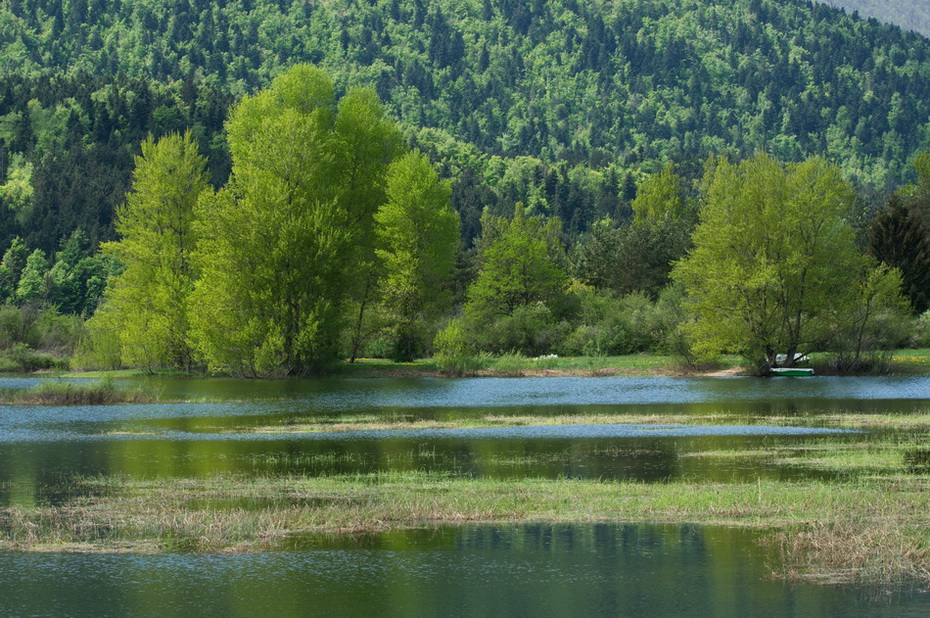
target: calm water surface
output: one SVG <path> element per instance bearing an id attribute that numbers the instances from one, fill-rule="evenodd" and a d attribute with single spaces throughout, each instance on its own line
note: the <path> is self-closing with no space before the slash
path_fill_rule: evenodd
<path id="1" fill-rule="evenodd" d="M 232 555 L 172 554 L 154 555 L 0 554 L 0 611 L 5 615 L 56 616 L 517 616 L 925 616 L 930 604 L 927 593 L 914 590 L 880 595 L 850 587 L 782 584 L 766 576 L 767 556 L 760 554 L 750 532 L 707 527 L 620 525 L 529 526 L 468 527 L 385 534 L 352 539 L 308 540 L 315 548 L 263 554 Z"/>
<path id="2" fill-rule="evenodd" d="M 0 505 L 59 504 L 74 497 L 73 476 L 116 474 L 142 478 L 203 476 L 219 473 L 316 475 L 394 470 L 439 470 L 465 476 L 634 479 L 650 483 L 678 479 L 733 481 L 761 478 L 830 478 L 830 472 L 729 457 L 692 457 L 703 452 L 773 445 L 804 446 L 863 440 L 862 434 L 830 432 L 802 420 L 811 413 L 913 413 L 929 411 L 930 378 L 687 379 L 681 378 L 525 378 L 517 379 L 393 379 L 285 381 L 195 380 L 126 380 L 127 386 L 153 389 L 165 396 L 222 399 L 226 402 L 85 407 L 0 407 Z M 919 591 L 876 598 L 857 588 L 790 586 L 768 580 L 767 563 L 747 533 L 726 529 L 643 526 L 506 527 L 454 528 L 346 540 L 304 539 L 294 551 L 236 556 L 172 554 L 156 556 L 0 554 L 0 614 L 7 615 L 476 615 L 905 615 L 930 614 L 929 598 Z M 698 428 L 670 423 L 654 425 L 573 426 L 307 434 L 254 433 L 257 428 L 282 427 L 305 420 L 464 419 L 487 415 L 643 414 L 653 416 L 731 414 L 734 421 Z M 797 416 L 797 427 L 745 426 L 740 415 Z M 33 378 L 0 378 L 0 387 L 27 387 Z"/>

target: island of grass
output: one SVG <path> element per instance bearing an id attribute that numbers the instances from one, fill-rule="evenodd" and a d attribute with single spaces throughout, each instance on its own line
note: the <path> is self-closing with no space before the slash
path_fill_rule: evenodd
<path id="1" fill-rule="evenodd" d="M 112 379 L 105 378 L 85 383 L 78 383 L 62 380 L 43 380 L 29 388 L 0 388 L 0 404 L 41 405 L 57 406 L 66 405 L 106 405 L 130 403 L 147 403 L 157 400 L 154 396 L 138 390 L 128 390 L 116 386 Z"/>

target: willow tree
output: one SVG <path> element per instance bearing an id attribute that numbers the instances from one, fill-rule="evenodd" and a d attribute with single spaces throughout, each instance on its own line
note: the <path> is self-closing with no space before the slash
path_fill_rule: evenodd
<path id="1" fill-rule="evenodd" d="M 673 276 L 687 287 L 691 316 L 690 332 L 697 352 L 714 353 L 727 350 L 742 353 L 755 370 L 762 372 L 775 365 L 777 354 L 786 354 L 789 365 L 796 356 L 822 347 L 836 335 L 836 316 L 858 303 L 856 280 L 865 270 L 864 262 L 855 245 L 853 229 L 845 221 L 854 193 L 837 168 L 818 158 L 785 166 L 762 154 L 736 165 L 720 162 L 706 179 L 707 193 L 693 238 L 694 248 L 674 269 Z"/>
<path id="2" fill-rule="evenodd" d="M 192 322 L 193 341 L 211 369 L 255 376 L 304 373 L 330 361 L 337 355 L 347 298 L 359 289 L 370 254 L 374 253 L 372 229 L 375 211 L 383 199 L 383 172 L 401 147 L 397 131 L 384 117 L 371 91 L 353 90 L 336 106 L 332 82 L 323 71 L 308 65 L 297 65 L 274 80 L 271 88 L 242 100 L 231 115 L 227 128 L 233 166 L 229 184 L 217 193 L 205 196 L 198 205 L 200 242 L 197 259 L 202 272 L 190 305 L 196 309 Z"/>
<path id="3" fill-rule="evenodd" d="M 187 340 L 189 328 L 188 298 L 192 291 L 195 275 L 192 256 L 197 241 L 193 225 L 194 207 L 200 194 L 208 188 L 205 158 L 199 154 L 197 145 L 189 132 L 183 135 L 171 134 L 156 141 L 150 138 L 141 145 L 141 156 L 136 158 L 132 189 L 116 213 L 116 229 L 121 239 L 102 246 L 105 252 L 117 256 L 126 269 L 108 286 L 103 305 L 89 323 L 91 333 L 117 334 L 122 363 L 149 368 L 167 365 L 188 370 L 192 362 L 192 352 Z"/>

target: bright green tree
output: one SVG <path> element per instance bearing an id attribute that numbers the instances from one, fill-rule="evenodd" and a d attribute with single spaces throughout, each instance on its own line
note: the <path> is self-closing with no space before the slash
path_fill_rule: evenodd
<path id="1" fill-rule="evenodd" d="M 373 217 L 386 198 L 385 187 L 388 166 L 404 149 L 396 124 L 385 116 L 374 89 L 351 89 L 338 104 L 338 114 L 334 123 L 334 151 L 336 172 L 331 181 L 338 184 L 336 194 L 339 208 L 347 212 L 354 239 L 348 248 L 353 254 L 344 260 L 354 265 L 353 275 L 344 281 L 347 300 L 347 313 L 353 325 L 350 335 L 351 358 L 353 362 L 358 351 L 371 331 L 365 328 L 372 307 L 376 302 L 383 269 L 375 253 L 377 243 L 374 233 L 375 226 Z"/>
<path id="2" fill-rule="evenodd" d="M 252 376 L 297 374 L 309 371 L 336 358 L 348 297 L 358 290 L 373 251 L 373 218 L 382 196 L 383 171 L 399 149 L 397 134 L 383 118 L 369 91 L 351 91 L 336 111 L 332 81 L 323 71 L 308 65 L 297 65 L 275 79 L 271 88 L 241 100 L 227 124 L 234 171 L 227 187 L 202 199 L 198 207 L 202 240 L 197 254 L 202 273 L 191 301 L 194 342 L 211 369 Z"/>
<path id="3" fill-rule="evenodd" d="M 716 353 L 726 350 L 741 352 L 756 371 L 763 372 L 776 365 L 776 355 L 785 353 L 790 364 L 797 355 L 817 349 L 835 335 L 834 318 L 838 311 L 855 303 L 856 278 L 863 270 L 863 258 L 855 247 L 853 230 L 845 221 L 854 193 L 837 168 L 818 158 L 784 166 L 766 155 L 758 155 L 735 166 L 722 160 L 706 179 L 707 193 L 694 236 L 694 249 L 676 265 L 673 276 L 687 287 L 692 322 L 688 331 L 698 353 Z"/>
<path id="4" fill-rule="evenodd" d="M 411 360 L 435 334 L 427 332 L 428 324 L 451 306 L 449 285 L 459 228 L 458 214 L 450 207 L 451 185 L 446 181 L 441 181 L 424 155 L 411 152 L 394 162 L 387 174 L 387 200 L 376 214 L 378 246 L 377 254 L 383 264 L 382 301 L 392 317 L 396 360 Z"/>
<path id="5" fill-rule="evenodd" d="M 48 265 L 45 253 L 40 249 L 36 249 L 28 257 L 17 286 L 16 296 L 18 301 L 23 303 L 36 302 L 47 300 L 49 288 L 47 279 Z"/>
<path id="6" fill-rule="evenodd" d="M 193 227 L 194 207 L 199 196 L 208 186 L 204 160 L 190 134 L 182 135 L 172 134 L 155 141 L 151 138 L 143 142 L 133 175 L 133 186 L 124 203 L 117 211 L 116 228 L 121 240 L 103 245 L 103 250 L 119 259 L 126 268 L 111 284 L 106 294 L 106 306 L 90 325 L 92 331 L 113 329 L 118 334 L 122 360 L 126 364 L 148 368 L 166 365 L 189 370 L 192 362 L 192 352 L 187 340 L 189 327 L 188 298 L 193 288 L 194 274 L 192 255 L 197 241 Z"/>
<path id="7" fill-rule="evenodd" d="M 685 203 L 682 197 L 682 180 L 674 171 L 674 166 L 669 162 L 660 173 L 651 175 L 638 184 L 636 198 L 631 203 L 636 223 L 658 222 L 670 219 L 677 219 L 684 213 Z"/>
<path id="8" fill-rule="evenodd" d="M 566 290 L 568 278 L 558 260 L 561 247 L 557 240 L 560 227 L 558 219 L 551 219 L 547 222 L 539 217 L 524 216 L 522 206 L 518 204 L 513 219 L 486 215 L 482 218 L 483 236 L 479 258 L 481 265 L 477 278 L 467 291 L 466 315 L 476 319 L 492 319 L 496 317 L 512 315 L 515 310 L 530 303 L 551 301 Z"/>
<path id="9" fill-rule="evenodd" d="M 17 286 L 28 257 L 29 252 L 22 238 L 18 237 L 13 237 L 11 244 L 4 253 L 2 261 L 0 264 L 0 302 L 4 302 L 15 299 Z"/>

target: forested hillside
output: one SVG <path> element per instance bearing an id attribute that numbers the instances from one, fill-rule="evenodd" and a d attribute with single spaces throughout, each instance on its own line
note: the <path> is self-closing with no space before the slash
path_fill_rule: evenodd
<path id="1" fill-rule="evenodd" d="M 296 62 L 314 62 L 333 75 L 338 92 L 354 85 L 372 85 L 411 143 L 426 151 L 454 181 L 452 201 L 463 217 L 462 233 L 468 243 L 477 235 L 482 208 L 505 215 L 521 200 L 531 212 L 559 215 L 571 236 L 606 215 L 624 220 L 638 180 L 673 160 L 686 179 L 698 176 L 705 156 L 714 152 L 741 158 L 762 149 L 787 162 L 824 153 L 861 187 L 889 189 L 908 179 L 912 154 L 930 145 L 930 44 L 921 36 L 848 16 L 827 6 L 794 0 L 517 1 L 513 0 L 400 0 L 323 2 L 252 0 L 9 0 L 0 5 L 0 200 L 0 246 L 19 233 L 31 248 L 55 251 L 74 228 L 82 228 L 93 244 L 113 237 L 112 213 L 127 189 L 132 159 L 145 135 L 190 128 L 208 159 L 213 183 L 222 185 L 230 165 L 221 126 L 233 101 L 268 84 L 271 78 Z"/>
<path id="2" fill-rule="evenodd" d="M 924 0 L 821 0 L 825 3 L 837 7 L 843 7 L 848 14 L 857 11 L 864 18 L 872 17 L 890 23 L 898 25 L 904 29 L 916 31 L 925 35 L 930 35 L 930 5 Z"/>

